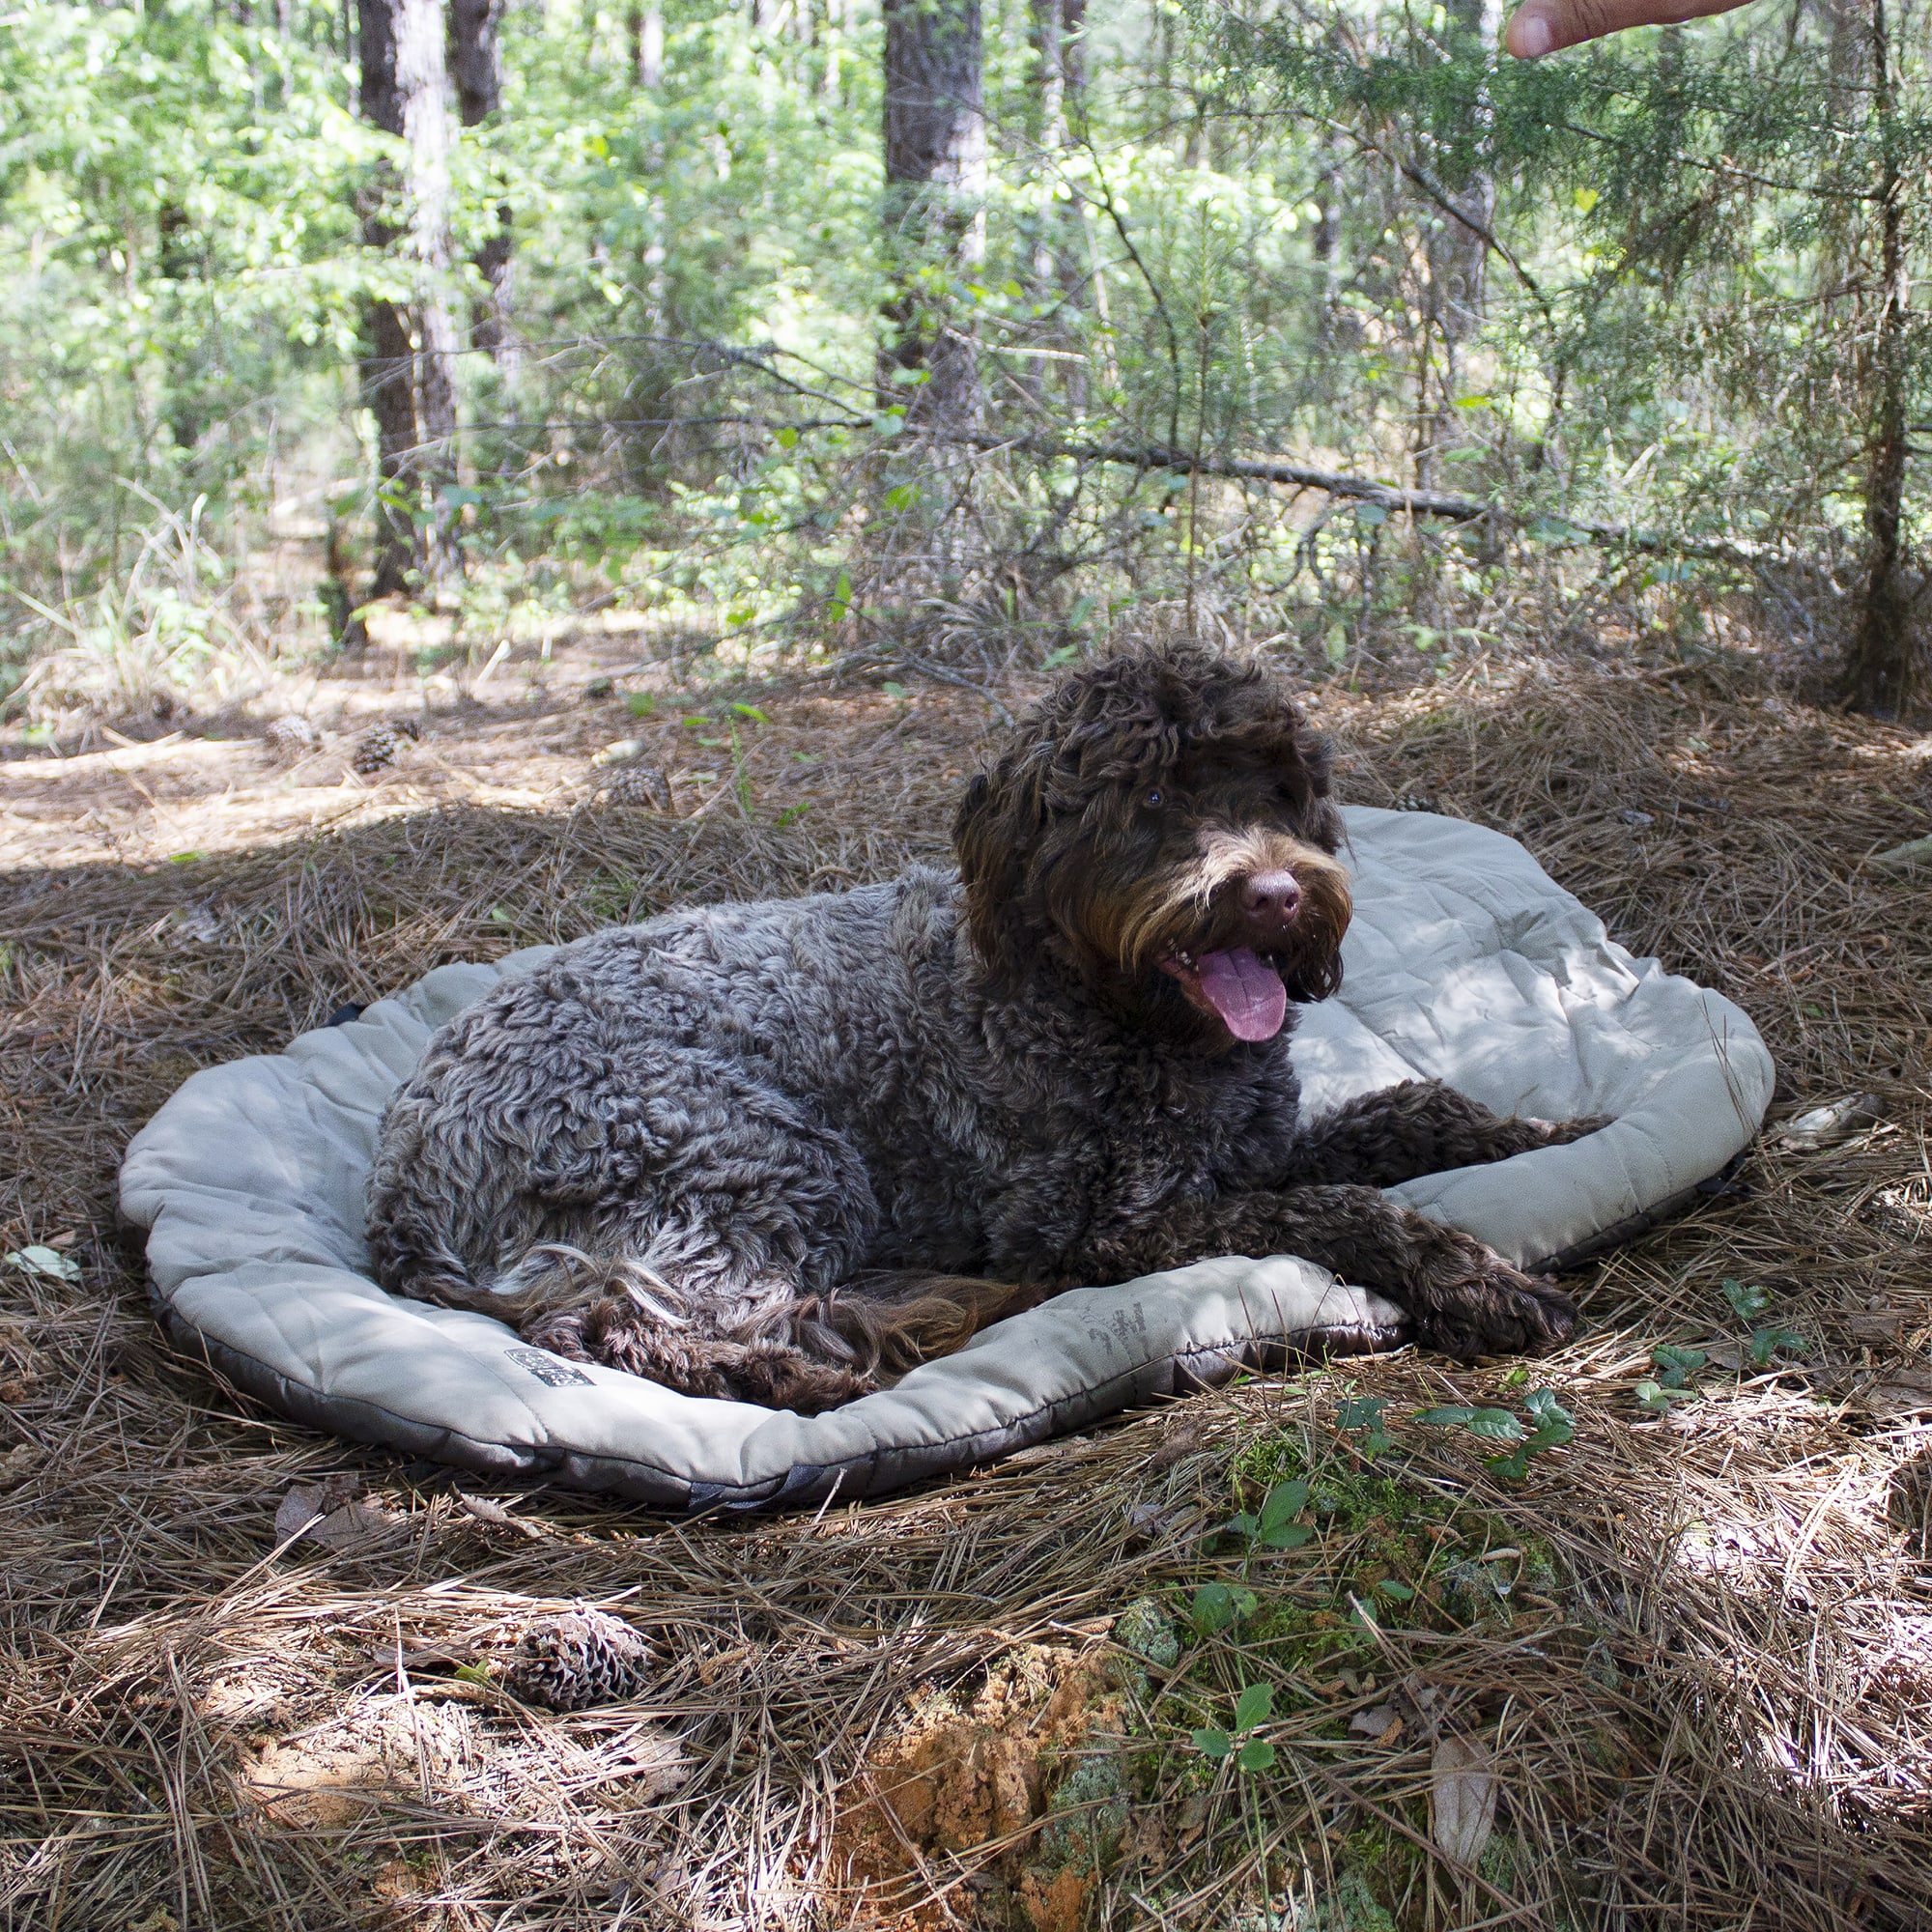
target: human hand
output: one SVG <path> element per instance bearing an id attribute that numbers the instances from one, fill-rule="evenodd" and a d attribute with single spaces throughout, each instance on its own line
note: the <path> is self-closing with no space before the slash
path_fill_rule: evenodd
<path id="1" fill-rule="evenodd" d="M 1731 11 L 1747 0 L 1525 0 L 1509 20 L 1504 42 L 1507 51 L 1519 59 L 1533 59 L 1572 45 L 1637 26 L 1677 23 Z"/>

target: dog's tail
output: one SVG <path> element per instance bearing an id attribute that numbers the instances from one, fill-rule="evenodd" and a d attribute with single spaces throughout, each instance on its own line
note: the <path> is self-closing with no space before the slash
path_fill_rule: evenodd
<path id="1" fill-rule="evenodd" d="M 726 1320 L 711 1296 L 687 1294 L 663 1273 L 636 1257 L 597 1255 L 561 1242 L 540 1244 L 503 1274 L 479 1284 L 457 1265 L 427 1271 L 408 1284 L 408 1292 L 509 1321 L 529 1342 L 570 1358 L 601 1362 L 694 1393 L 816 1412 L 869 1392 L 921 1363 L 957 1350 L 982 1326 L 1037 1304 L 1050 1291 L 1038 1287 L 921 1270 L 867 1270 L 824 1293 L 800 1293 L 776 1281 L 734 1301 Z"/>
<path id="2" fill-rule="evenodd" d="M 810 1312 L 801 1304 L 801 1318 L 824 1324 L 873 1371 L 904 1372 L 921 1362 L 954 1352 L 983 1326 L 1037 1305 L 1053 1291 L 1037 1286 L 914 1269 L 865 1271 L 849 1279 Z"/>

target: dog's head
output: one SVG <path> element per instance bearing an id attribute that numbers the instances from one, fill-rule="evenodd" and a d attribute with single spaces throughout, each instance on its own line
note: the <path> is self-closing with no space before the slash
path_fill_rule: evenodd
<path id="1" fill-rule="evenodd" d="M 1341 836 L 1324 740 L 1307 728 L 1283 684 L 1261 668 L 1183 646 L 1110 657 L 1071 674 L 1019 722 L 994 761 L 971 782 L 953 827 L 973 947 L 989 972 L 1011 977 L 1042 962 L 1078 978 L 1122 1020 L 1214 1050 L 1277 1035 L 1289 1006 L 1330 995 L 1341 983 L 1340 945 L 1351 912 L 1346 870 L 1333 856 Z"/>

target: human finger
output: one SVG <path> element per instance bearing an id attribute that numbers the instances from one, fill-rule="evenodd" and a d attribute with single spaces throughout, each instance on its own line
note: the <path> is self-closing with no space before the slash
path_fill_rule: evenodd
<path id="1" fill-rule="evenodd" d="M 1518 59 L 1534 59 L 1562 48 L 1638 26 L 1678 23 L 1731 11 L 1748 0 L 1526 0 L 1510 18 L 1504 41 L 1505 48 Z"/>

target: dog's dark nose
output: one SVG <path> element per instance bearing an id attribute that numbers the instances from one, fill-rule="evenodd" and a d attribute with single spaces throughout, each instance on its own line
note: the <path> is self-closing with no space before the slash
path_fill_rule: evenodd
<path id="1" fill-rule="evenodd" d="M 1298 910 L 1302 895 L 1300 887 L 1293 872 L 1283 869 L 1257 874 L 1248 879 L 1243 889 L 1242 905 L 1249 917 L 1262 923 L 1285 927 L 1293 921 Z"/>

